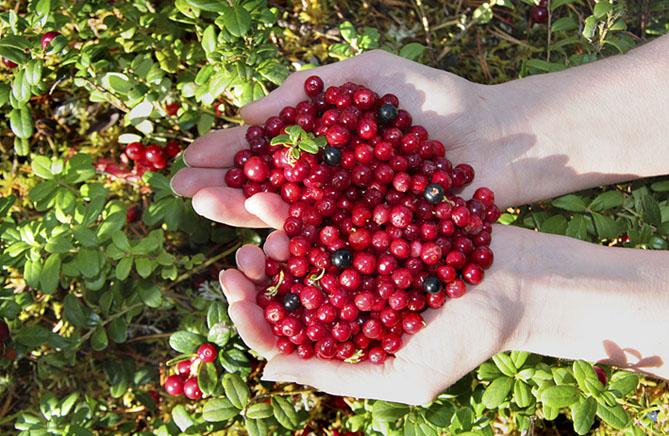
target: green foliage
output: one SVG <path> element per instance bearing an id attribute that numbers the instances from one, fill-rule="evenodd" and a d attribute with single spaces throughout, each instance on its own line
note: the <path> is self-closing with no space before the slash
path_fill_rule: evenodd
<path id="1" fill-rule="evenodd" d="M 629 50 L 641 39 L 668 32 L 666 1 L 640 6 L 633 2 L 552 0 L 550 23 L 529 25 L 526 17 L 534 2 L 486 1 L 460 8 L 458 2 L 435 5 L 418 2 L 415 8 L 393 8 L 347 3 L 339 10 L 313 2 L 289 2 L 282 10 L 263 0 L 199 0 L 112 2 L 39 0 L 0 3 L 0 56 L 19 64 L 15 69 L 0 68 L 0 99 L 3 160 L 0 181 L 0 317 L 9 324 L 12 339 L 0 353 L 0 428 L 3 434 L 206 434 L 218 431 L 256 435 L 289 434 L 309 426 L 317 435 L 334 430 L 388 435 L 487 434 L 522 432 L 534 427 L 565 433 L 621 430 L 627 434 L 659 434 L 668 430 L 666 385 L 607 366 L 608 383 L 602 386 L 590 362 L 562 362 L 521 352 L 499 353 L 423 408 L 379 401 L 334 398 L 305 387 L 260 382 L 262 360 L 246 348 L 227 315 L 227 305 L 216 282 L 218 270 L 234 265 L 234 250 L 246 241 L 261 242 L 264 234 L 213 224 L 196 215 L 188 201 L 172 194 L 168 172 L 114 178 L 95 168 L 106 159 L 119 160 L 119 143 L 180 141 L 187 143 L 211 129 L 240 122 L 237 108 L 264 95 L 287 77 L 291 63 L 295 68 L 344 59 L 377 47 L 481 82 L 494 83 L 541 72 L 556 71 Z M 660 178 L 585 191 L 503 213 L 502 222 L 609 245 L 650 249 L 669 249 L 669 180 Z M 204 341 L 215 343 L 220 351 L 214 363 L 197 364 L 194 370 L 205 398 L 194 403 L 153 394 L 176 363 L 190 358 Z M 295 152 L 314 152 L 326 144 L 295 129 L 282 139 Z M 62 33 L 43 51 L 40 36 L 51 29 Z M 132 207 L 142 210 L 139 222 L 125 218 Z M 176 116 L 167 115 L 167 103 L 178 103 Z M 184 164 L 177 160 L 168 171 L 172 173 Z M 356 11 L 356 16 L 340 17 L 345 10 Z"/>

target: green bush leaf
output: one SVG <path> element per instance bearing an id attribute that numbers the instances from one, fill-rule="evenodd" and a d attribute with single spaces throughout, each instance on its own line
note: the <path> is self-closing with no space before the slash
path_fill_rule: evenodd
<path id="1" fill-rule="evenodd" d="M 398 420 L 409 412 L 409 407 L 403 404 L 383 401 L 376 401 L 372 407 L 372 415 L 375 421 L 382 422 L 393 422 Z"/>
<path id="2" fill-rule="evenodd" d="M 513 388 L 513 398 L 516 403 L 519 407 L 524 408 L 528 407 L 532 402 L 533 397 L 529 386 L 521 380 L 515 380 Z"/>
<path id="3" fill-rule="evenodd" d="M 41 291 L 50 294 L 56 291 L 60 280 L 61 262 L 61 255 L 53 253 L 49 256 L 44 263 L 40 276 Z"/>
<path id="4" fill-rule="evenodd" d="M 269 434 L 268 430 L 267 425 L 264 420 L 254 419 L 248 419 L 248 417 L 245 421 L 245 427 L 249 435 L 250 436 L 265 436 Z"/>
<path id="5" fill-rule="evenodd" d="M 554 199 L 551 204 L 556 207 L 572 212 L 584 212 L 586 209 L 586 205 L 582 197 L 574 194 L 570 194 Z"/>
<path id="6" fill-rule="evenodd" d="M 482 403 L 489 409 L 495 409 L 503 403 L 511 390 L 514 382 L 512 378 L 508 377 L 499 377 L 492 382 L 485 390 L 482 397 Z"/>
<path id="7" fill-rule="evenodd" d="M 595 212 L 593 212 L 592 215 L 596 231 L 600 239 L 612 239 L 616 237 L 621 233 L 623 229 L 621 225 L 612 218 Z"/>
<path id="8" fill-rule="evenodd" d="M 294 407 L 287 399 L 279 396 L 274 396 L 272 399 L 272 406 L 275 419 L 285 428 L 291 430 L 295 430 L 299 428 L 299 420 Z"/>
<path id="9" fill-rule="evenodd" d="M 622 429 L 626 427 L 630 421 L 630 417 L 620 404 L 616 404 L 613 406 L 611 406 L 598 402 L 596 414 L 609 425 L 616 429 Z"/>
<path id="10" fill-rule="evenodd" d="M 546 388 L 541 391 L 541 401 L 549 407 L 558 409 L 560 408 L 569 406 L 578 400 L 578 390 L 576 387 L 567 385 L 562 385 L 560 386 L 551 386 Z"/>
<path id="11" fill-rule="evenodd" d="M 108 345 L 108 338 L 105 330 L 103 326 L 98 326 L 91 337 L 91 346 L 94 350 L 99 351 L 104 350 Z"/>
<path id="12" fill-rule="evenodd" d="M 211 396 L 214 392 L 219 379 L 215 363 L 211 363 L 200 364 L 198 371 L 198 384 L 202 392 L 206 396 Z"/>
<path id="13" fill-rule="evenodd" d="M 589 208 L 590 210 L 599 212 L 610 209 L 622 206 L 625 200 L 624 195 L 620 191 L 614 190 L 610 190 L 612 191 L 607 191 L 600 194 L 590 203 Z"/>
<path id="14" fill-rule="evenodd" d="M 575 378 L 580 389 L 584 392 L 596 395 L 604 391 L 604 387 L 599 380 L 591 364 L 584 361 L 575 361 L 572 366 L 574 378 Z"/>
<path id="15" fill-rule="evenodd" d="M 508 354 L 504 353 L 498 353 L 491 358 L 499 370 L 505 375 L 509 377 L 513 377 L 516 374 L 517 370 Z"/>
<path id="16" fill-rule="evenodd" d="M 243 409 L 248 404 L 250 392 L 248 387 L 239 375 L 234 373 L 224 374 L 222 381 L 225 393 L 227 397 L 233 405 L 239 409 Z"/>
<path id="17" fill-rule="evenodd" d="M 250 29 L 252 22 L 252 18 L 248 11 L 241 6 L 235 6 L 231 7 L 226 7 L 222 12 L 224 26 L 226 30 L 236 37 L 244 36 Z"/>
<path id="18" fill-rule="evenodd" d="M 609 381 L 608 386 L 609 391 L 613 392 L 617 397 L 622 398 L 630 394 L 635 391 L 639 383 L 640 378 L 637 374 L 621 371 L 619 371 L 614 373 Z"/>
<path id="19" fill-rule="evenodd" d="M 204 338 L 201 336 L 190 332 L 184 331 L 178 331 L 171 335 L 169 341 L 170 346 L 176 351 L 186 354 L 194 353 L 200 345 L 204 342 Z"/>
<path id="20" fill-rule="evenodd" d="M 10 126 L 12 131 L 18 138 L 27 139 L 31 137 L 33 133 L 33 123 L 30 110 L 25 106 L 18 109 L 12 109 L 9 114 Z"/>
<path id="21" fill-rule="evenodd" d="M 583 435 L 587 434 L 594 423 L 595 414 L 597 410 L 597 403 L 591 396 L 586 398 L 582 398 L 577 402 L 571 405 L 572 418 L 574 426 L 574 429 L 578 434 Z"/>
<path id="22" fill-rule="evenodd" d="M 194 425 L 194 422 L 190 415 L 184 406 L 179 404 L 175 406 L 172 410 L 172 418 L 174 422 L 181 431 L 184 432 L 192 426 Z"/>
<path id="23" fill-rule="evenodd" d="M 255 403 L 248 407 L 246 414 L 247 418 L 259 419 L 268 418 L 273 415 L 273 409 L 271 405 L 266 403 Z"/>
<path id="24" fill-rule="evenodd" d="M 419 43 L 413 42 L 403 46 L 400 50 L 399 55 L 407 59 L 415 61 L 419 59 L 422 56 L 426 49 L 426 47 Z"/>

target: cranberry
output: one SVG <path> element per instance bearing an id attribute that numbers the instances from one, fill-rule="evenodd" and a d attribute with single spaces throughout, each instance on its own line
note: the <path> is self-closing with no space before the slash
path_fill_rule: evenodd
<path id="1" fill-rule="evenodd" d="M 184 392 L 184 383 L 182 377 L 178 375 L 171 375 L 165 380 L 164 388 L 167 393 L 172 396 L 181 396 Z"/>
<path id="2" fill-rule="evenodd" d="M 277 348 L 281 353 L 286 354 L 290 354 L 294 352 L 295 348 L 296 348 L 294 343 L 293 343 L 290 338 L 282 337 L 277 340 Z"/>
<path id="3" fill-rule="evenodd" d="M 389 334 L 385 334 L 382 340 L 382 347 L 385 352 L 392 354 L 396 353 L 400 348 L 402 343 L 401 339 L 398 335 L 387 333 Z"/>
<path id="4" fill-rule="evenodd" d="M 485 269 L 489 268 L 493 263 L 494 257 L 492 250 L 486 246 L 478 246 L 472 253 L 470 257 L 472 261 L 482 268 Z"/>
<path id="5" fill-rule="evenodd" d="M 383 364 L 387 356 L 386 352 L 381 348 L 376 347 L 369 350 L 368 357 L 369 361 L 374 364 Z"/>
<path id="6" fill-rule="evenodd" d="M 136 142 L 132 142 L 126 146 L 125 153 L 128 157 L 130 159 L 134 161 L 139 161 L 145 158 L 145 149 L 142 143 Z"/>
<path id="7" fill-rule="evenodd" d="M 476 264 L 470 263 L 465 266 L 462 272 L 463 279 L 468 283 L 476 285 L 480 283 L 483 280 L 484 272 L 482 268 Z"/>
<path id="8" fill-rule="evenodd" d="M 178 111 L 180 107 L 180 104 L 176 102 L 172 102 L 165 105 L 165 111 L 168 116 L 172 117 L 176 115 L 177 115 Z"/>
<path id="9" fill-rule="evenodd" d="M 178 141 L 174 140 L 169 140 L 166 144 L 165 148 L 165 152 L 168 157 L 173 158 L 177 156 L 180 152 L 181 148 Z"/>
<path id="10" fill-rule="evenodd" d="M 197 353 L 198 357 L 202 363 L 211 363 L 216 359 L 217 355 L 217 349 L 215 345 L 211 343 L 204 343 L 198 348 Z"/>
<path id="11" fill-rule="evenodd" d="M 456 279 L 446 285 L 445 291 L 449 298 L 456 298 L 460 297 L 464 295 L 466 291 L 466 286 L 464 282 L 460 279 Z"/>
<path id="12" fill-rule="evenodd" d="M 530 10 L 530 17 L 532 22 L 543 24 L 547 22 L 549 13 L 548 12 L 548 8 L 544 6 L 533 6 Z"/>
<path id="13" fill-rule="evenodd" d="M 403 317 L 402 322 L 402 326 L 404 330 L 407 334 L 415 334 L 422 329 L 424 325 L 424 321 L 420 315 L 414 312 L 407 312 Z"/>
<path id="14" fill-rule="evenodd" d="M 13 69 L 19 66 L 18 65 L 18 64 L 9 59 L 3 57 L 2 60 L 3 65 L 9 69 Z"/>

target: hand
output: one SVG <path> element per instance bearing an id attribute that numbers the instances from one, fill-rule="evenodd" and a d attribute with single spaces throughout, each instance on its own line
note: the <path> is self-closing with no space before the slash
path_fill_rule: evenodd
<path id="1" fill-rule="evenodd" d="M 461 298 L 448 300 L 441 309 L 427 311 L 423 314 L 428 325 L 416 335 L 403 335 L 404 345 L 394 358 L 388 358 L 382 366 L 365 362 L 351 364 L 335 360 L 312 359 L 303 360 L 294 355 L 280 354 L 275 346 L 276 339 L 260 307 L 256 305 L 256 294 L 264 289 L 266 278 L 264 273 L 265 255 L 282 262 L 288 258 L 288 239 L 283 231 L 275 231 L 267 239 L 263 252 L 258 246 L 246 245 L 237 251 L 238 269 L 224 270 L 220 276 L 221 285 L 230 305 L 229 314 L 245 343 L 268 360 L 262 379 L 304 384 L 332 394 L 393 401 L 417 405 L 431 401 L 437 394 L 498 352 L 522 346 L 523 318 L 521 264 L 516 259 L 523 259 L 522 248 L 537 233 L 518 228 L 496 225 L 492 245 L 496 258 L 494 267 L 486 272 L 486 278 L 480 285 L 473 287 Z"/>
<path id="2" fill-rule="evenodd" d="M 399 96 L 400 106 L 411 113 L 415 124 L 423 125 L 433 138 L 441 140 L 447 146 L 447 156 L 454 164 L 465 162 L 474 166 L 478 173 L 473 185 L 463 195 L 470 195 L 473 187 L 486 186 L 494 187 L 498 205 L 504 207 L 515 203 L 514 193 L 516 188 L 514 177 L 508 177 L 508 163 L 498 149 L 498 129 L 492 115 L 501 112 L 486 102 L 491 87 L 475 84 L 452 74 L 425 66 L 381 51 L 373 51 L 342 62 L 295 73 L 288 78 L 283 85 L 266 97 L 243 108 L 241 114 L 247 124 L 261 124 L 269 117 L 278 113 L 283 107 L 296 104 L 304 99 L 303 84 L 305 78 L 313 74 L 321 76 L 327 86 L 351 81 L 369 86 L 380 94 L 390 92 Z M 241 190 L 226 187 L 224 181 L 225 169 L 232 166 L 234 154 L 247 146 L 244 136 L 247 126 L 242 126 L 212 132 L 194 142 L 183 154 L 189 167 L 178 172 L 172 182 L 173 189 L 182 196 L 193 197 L 193 207 L 200 214 L 212 220 L 235 226 L 281 228 L 287 213 L 287 206 L 277 194 L 262 193 L 245 200 Z M 484 159 L 496 155 L 497 159 Z"/>

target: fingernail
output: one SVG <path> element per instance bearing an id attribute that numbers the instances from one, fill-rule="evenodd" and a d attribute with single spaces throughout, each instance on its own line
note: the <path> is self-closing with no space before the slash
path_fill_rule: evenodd
<path id="1" fill-rule="evenodd" d="M 266 370 L 261 377 L 261 380 L 265 381 L 278 382 L 297 382 L 294 376 L 281 373 L 269 373 L 268 374 Z"/>
<path id="2" fill-rule="evenodd" d="M 170 180 L 169 185 L 170 183 L 170 187 L 174 195 L 178 197 L 182 197 L 182 195 L 177 192 L 174 186 L 174 181 L 175 177 L 172 177 Z"/>

